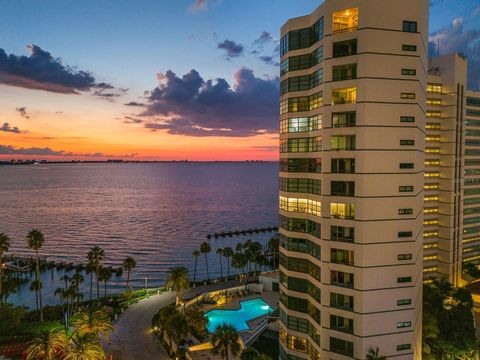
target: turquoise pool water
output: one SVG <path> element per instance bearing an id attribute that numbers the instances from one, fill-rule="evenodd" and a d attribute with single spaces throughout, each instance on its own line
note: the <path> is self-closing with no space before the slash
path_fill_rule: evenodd
<path id="1" fill-rule="evenodd" d="M 273 310 L 263 299 L 259 298 L 252 299 L 240 302 L 240 309 L 231 310 L 219 309 L 215 309 L 210 311 L 205 314 L 209 321 L 208 328 L 208 332 L 214 332 L 217 326 L 227 323 L 235 327 L 237 331 L 241 331 L 248 330 L 249 328 L 247 321 L 269 313 Z"/>

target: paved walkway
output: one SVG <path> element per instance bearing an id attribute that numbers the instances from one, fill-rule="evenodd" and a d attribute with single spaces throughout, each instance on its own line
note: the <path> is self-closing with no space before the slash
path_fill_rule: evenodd
<path id="1" fill-rule="evenodd" d="M 115 324 L 116 331 L 111 337 L 110 344 L 104 346 L 108 360 L 112 354 L 112 360 L 142 360 L 169 359 L 168 355 L 151 333 L 151 321 L 154 314 L 161 308 L 175 301 L 175 296 L 173 292 L 166 292 L 159 295 L 154 295 L 147 299 L 142 300 L 138 303 L 131 306 L 119 317 Z"/>

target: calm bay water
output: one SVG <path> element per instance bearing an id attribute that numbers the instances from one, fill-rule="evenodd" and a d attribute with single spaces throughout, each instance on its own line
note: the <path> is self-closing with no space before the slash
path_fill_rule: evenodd
<path id="1" fill-rule="evenodd" d="M 193 271 L 192 253 L 206 238 L 207 233 L 277 225 L 277 163 L 151 163 L 147 164 L 61 164 L 0 167 L 0 231 L 8 234 L 12 241 L 11 253 L 32 255 L 26 244 L 25 236 L 31 228 L 41 229 L 47 239 L 40 253 L 50 260 L 85 263 L 87 253 L 91 247 L 98 245 L 105 250 L 107 265 L 120 266 L 125 257 L 132 256 L 137 260 L 137 267 L 132 273 L 133 287 L 143 287 L 146 276 L 150 287 L 164 284 L 166 270 L 172 266 L 186 266 Z M 264 234 L 211 240 L 213 252 L 209 255 L 210 277 L 219 276 L 220 272 L 218 256 L 214 253 L 217 247 L 234 246 L 237 242 L 249 239 L 265 242 L 272 234 Z M 62 271 L 42 274 L 45 297 L 48 303 L 55 302 L 52 289 L 61 286 Z M 9 301 L 33 306 L 34 298 L 26 285 L 10 297 Z M 109 291 L 117 291 L 124 286 L 124 277 L 113 277 L 109 284 Z M 206 278 L 204 260 L 201 256 L 198 263 L 197 278 Z"/>

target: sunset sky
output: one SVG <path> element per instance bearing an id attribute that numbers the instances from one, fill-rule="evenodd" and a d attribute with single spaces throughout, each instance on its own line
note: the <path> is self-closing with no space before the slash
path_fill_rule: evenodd
<path id="1" fill-rule="evenodd" d="M 253 159 L 274 160 L 278 159 L 278 52 L 279 28 L 288 18 L 309 13 L 322 2 L 311 0 L 142 0 L 128 1 L 0 0 L 0 159 L 84 159 L 131 158 L 141 160 L 240 160 Z M 436 0 L 432 2 L 430 20 L 430 50 L 436 54 L 435 45 L 440 38 L 440 54 L 459 51 L 468 55 L 470 75 L 469 88 L 480 89 L 480 0 Z"/>

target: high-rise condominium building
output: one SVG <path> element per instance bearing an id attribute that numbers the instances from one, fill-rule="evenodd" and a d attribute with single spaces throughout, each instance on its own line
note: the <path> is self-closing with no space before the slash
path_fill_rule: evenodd
<path id="1" fill-rule="evenodd" d="M 425 140 L 428 57 L 428 0 L 327 0 L 310 15 L 289 20 L 281 29 L 280 172 L 280 223 L 281 245 L 280 274 L 280 327 L 281 359 L 363 359 L 370 348 L 379 347 L 381 355 L 401 360 L 421 359 L 421 300 L 423 269 Z M 442 239 L 438 238 L 436 254 L 440 251 Z"/>
<path id="2" fill-rule="evenodd" d="M 467 90 L 467 61 L 458 53 L 430 59 L 428 74 L 426 123 L 424 222 L 424 276 L 427 282 L 434 278 L 441 277 L 448 279 L 452 284 L 459 286 L 463 285 L 462 270 L 464 264 L 470 262 L 476 264 L 480 263 L 480 93 Z"/>

